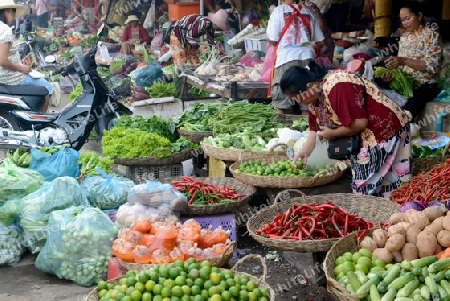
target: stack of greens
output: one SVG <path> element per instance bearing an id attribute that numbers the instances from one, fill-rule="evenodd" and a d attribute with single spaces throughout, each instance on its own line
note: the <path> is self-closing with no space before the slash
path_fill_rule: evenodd
<path id="1" fill-rule="evenodd" d="M 204 138 L 203 143 L 216 147 L 223 148 L 230 148 L 243 149 L 253 151 L 259 151 L 268 150 L 265 146 L 267 142 L 260 136 L 253 133 L 246 132 L 246 133 L 220 134 L 214 137 L 211 136 Z"/>
<path id="2" fill-rule="evenodd" d="M 188 107 L 178 119 L 174 119 L 177 125 L 177 127 L 184 131 L 191 132 L 212 131 L 208 124 L 210 118 L 222 107 L 228 105 L 225 103 L 204 103 L 196 102 Z"/>
<path id="3" fill-rule="evenodd" d="M 166 138 L 170 140 L 170 142 L 174 142 L 180 137 L 175 130 L 175 123 L 170 120 L 164 119 L 159 115 L 154 115 L 149 118 L 145 118 L 141 116 L 137 115 L 132 117 L 128 115 L 122 115 L 114 126 L 138 130 L 154 133 L 158 135 Z"/>
<path id="4" fill-rule="evenodd" d="M 411 75 L 405 73 L 399 68 L 388 69 L 384 67 L 375 67 L 373 75 L 377 78 L 381 78 L 385 74 L 390 72 L 393 77 L 392 81 L 389 83 L 390 89 L 397 91 L 400 94 L 407 98 L 412 98 L 414 89 L 420 86 L 420 82 L 419 82 Z"/>

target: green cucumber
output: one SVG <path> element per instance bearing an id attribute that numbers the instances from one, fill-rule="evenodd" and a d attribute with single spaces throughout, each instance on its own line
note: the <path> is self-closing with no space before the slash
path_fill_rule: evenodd
<path id="1" fill-rule="evenodd" d="M 436 283 L 431 276 L 427 276 L 426 278 L 425 276 L 425 283 L 428 287 L 431 295 L 432 300 L 435 301 L 440 300 L 440 298 L 437 285 Z"/>
<path id="2" fill-rule="evenodd" d="M 437 261 L 439 261 L 438 260 L 437 256 L 433 255 L 434 256 L 429 256 L 419 259 L 412 260 L 411 263 L 413 267 L 427 267 Z"/>
<path id="3" fill-rule="evenodd" d="M 444 258 L 429 265 L 428 270 L 431 273 L 436 273 L 440 271 L 446 270 L 450 268 L 450 258 Z"/>
<path id="4" fill-rule="evenodd" d="M 398 290 L 394 288 L 390 288 L 386 293 L 387 294 L 384 294 L 381 300 L 382 301 L 393 301 L 395 298 L 397 291 Z"/>
<path id="5" fill-rule="evenodd" d="M 424 299 L 429 300 L 430 300 L 431 296 L 430 290 L 429 289 L 427 285 L 423 285 L 421 286 L 421 290 L 420 294 Z"/>
<path id="6" fill-rule="evenodd" d="M 444 279 L 440 281 L 440 284 L 443 289 L 444 287 L 444 289 L 450 296 L 450 283 L 446 280 Z"/>
<path id="7" fill-rule="evenodd" d="M 352 287 L 355 292 L 361 287 L 361 284 L 358 279 L 354 271 L 349 271 L 346 276 L 348 277 L 349 283 Z"/>
<path id="8" fill-rule="evenodd" d="M 414 268 L 413 267 L 412 271 L 415 276 L 419 276 L 422 275 L 422 268 L 418 267 Z"/>
<path id="9" fill-rule="evenodd" d="M 441 301 L 446 301 L 450 300 L 450 296 L 449 295 L 445 290 L 444 288 L 443 288 L 439 285 L 437 285 L 439 296 Z"/>
<path id="10" fill-rule="evenodd" d="M 397 289 L 398 290 L 405 286 L 414 279 L 414 276 L 412 272 L 408 272 L 405 274 L 395 279 L 388 285 L 388 289 L 392 287 Z"/>
<path id="11" fill-rule="evenodd" d="M 381 277 L 377 276 L 373 276 L 375 277 L 370 278 L 367 282 L 362 285 L 361 286 L 356 292 L 359 296 L 360 294 L 362 295 L 368 293 L 372 284 L 377 285 L 380 283 L 381 279 Z"/>
<path id="12" fill-rule="evenodd" d="M 410 296 L 415 289 L 419 287 L 420 283 L 419 280 L 415 279 L 410 280 L 405 286 L 400 289 L 397 294 L 397 297 L 406 297 Z"/>
<path id="13" fill-rule="evenodd" d="M 401 268 L 407 271 L 409 271 L 413 268 L 412 263 L 408 260 L 403 260 L 400 264 Z"/>
<path id="14" fill-rule="evenodd" d="M 353 288 L 351 284 L 350 283 L 346 285 L 346 289 L 350 292 L 351 295 L 354 295 L 356 293 Z"/>
<path id="15" fill-rule="evenodd" d="M 407 297 L 397 297 L 393 300 L 398 301 L 414 301 L 414 299 Z"/>
<path id="16" fill-rule="evenodd" d="M 436 274 L 432 276 L 434 281 L 437 283 L 440 283 L 441 280 L 445 279 L 445 272 L 443 271 L 441 271 Z"/>
<path id="17" fill-rule="evenodd" d="M 399 276 L 400 272 L 401 269 L 399 265 L 393 265 L 388 271 L 388 273 L 384 279 L 378 284 L 377 289 L 381 292 L 383 293 L 387 291 L 388 289 L 388 285 L 395 279 Z"/>
<path id="18" fill-rule="evenodd" d="M 378 293 L 377 286 L 374 284 L 373 283 L 370 287 L 370 294 L 369 292 L 370 300 L 373 301 L 381 301 L 381 297 L 379 291 Z"/>

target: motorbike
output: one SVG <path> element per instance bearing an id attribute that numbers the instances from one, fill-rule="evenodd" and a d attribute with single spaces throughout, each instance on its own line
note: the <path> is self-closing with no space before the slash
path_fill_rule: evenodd
<path id="1" fill-rule="evenodd" d="M 67 145 L 78 151 L 86 143 L 92 130 L 96 127 L 97 133 L 100 141 L 104 130 L 112 129 L 115 121 L 122 115 L 131 115 L 132 111 L 119 101 L 127 94 L 116 94 L 116 90 L 124 93 L 124 87 L 107 85 L 98 74 L 95 56 L 98 46 L 95 46 L 86 53 L 74 59 L 72 63 L 53 72 L 65 76 L 76 73 L 81 81 L 83 92 L 80 96 L 57 113 L 46 113 L 38 112 L 35 103 L 40 103 L 47 93 L 46 88 L 39 86 L 14 86 L 0 85 L 0 149 L 6 151 L 21 148 L 27 149 L 53 145 Z"/>
<path id="2" fill-rule="evenodd" d="M 27 32 L 27 34 L 30 39 L 29 41 L 25 41 L 19 44 L 18 50 L 20 55 L 21 62 L 28 64 L 32 64 L 32 66 L 36 68 L 40 71 L 53 71 L 58 69 L 57 61 L 55 56 L 50 54 L 50 55 L 46 54 L 41 48 L 36 41 L 36 32 Z M 26 61 L 29 60 L 29 62 Z"/>

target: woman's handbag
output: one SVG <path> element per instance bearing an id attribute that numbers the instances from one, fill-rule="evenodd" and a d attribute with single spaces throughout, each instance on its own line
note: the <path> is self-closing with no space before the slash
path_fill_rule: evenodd
<path id="1" fill-rule="evenodd" d="M 357 155 L 360 150 L 361 140 L 360 133 L 352 136 L 348 136 L 338 137 L 332 140 L 328 140 L 328 145 L 327 152 L 330 159 L 341 160 L 348 160 L 353 155 Z M 363 83 L 364 89 L 364 100 L 366 105 L 367 97 L 367 92 L 366 87 L 364 81 L 361 77 L 357 75 Z"/>

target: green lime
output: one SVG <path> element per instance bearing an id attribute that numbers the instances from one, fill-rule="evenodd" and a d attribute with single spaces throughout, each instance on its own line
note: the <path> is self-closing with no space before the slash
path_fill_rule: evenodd
<path id="1" fill-rule="evenodd" d="M 221 280 L 220 274 L 216 272 L 212 272 L 209 277 L 209 281 L 210 279 L 213 283 L 215 285 L 219 284 Z"/>
<path id="2" fill-rule="evenodd" d="M 238 295 L 239 300 L 249 300 L 249 292 L 245 291 L 247 290 L 242 290 L 240 291 L 239 292 L 239 297 Z"/>
<path id="3" fill-rule="evenodd" d="M 191 257 L 192 258 L 188 258 L 186 262 L 189 264 L 196 263 L 197 263 L 197 260 L 196 259 Z"/>
<path id="4" fill-rule="evenodd" d="M 202 290 L 204 285 L 204 280 L 200 278 L 199 278 L 194 281 L 194 285 L 198 285 Z"/>
<path id="5" fill-rule="evenodd" d="M 361 248 L 358 252 L 362 254 L 364 256 L 370 258 L 372 258 L 372 254 L 371 251 L 366 248 Z"/>
<path id="6" fill-rule="evenodd" d="M 178 285 L 182 286 L 183 285 L 186 283 L 186 277 L 184 276 L 177 276 L 175 279 L 175 284 Z"/>
<path id="7" fill-rule="evenodd" d="M 222 298 L 220 294 L 216 294 L 211 296 L 211 301 L 222 301 Z"/>
<path id="8" fill-rule="evenodd" d="M 126 272 L 126 276 L 129 277 L 130 276 L 134 276 L 132 277 L 136 276 L 137 272 L 136 270 L 130 270 Z"/>
<path id="9" fill-rule="evenodd" d="M 180 269 L 184 269 L 184 263 L 186 263 L 182 260 L 178 260 L 173 263 L 174 267 L 179 267 Z"/>
<path id="10" fill-rule="evenodd" d="M 158 282 L 159 278 L 159 276 L 158 272 L 154 271 L 153 271 L 149 273 L 149 279 L 155 281 L 153 282 Z"/>
<path id="11" fill-rule="evenodd" d="M 208 300 L 209 296 L 208 291 L 205 289 L 204 288 L 201 292 L 201 294 L 200 294 L 204 300 Z"/>
<path id="12" fill-rule="evenodd" d="M 172 296 L 176 296 L 180 297 L 184 295 L 183 291 L 181 287 L 182 286 L 176 285 L 173 288 L 172 286 L 171 294 Z"/>
<path id="13" fill-rule="evenodd" d="M 249 301 L 257 301 L 257 297 L 258 298 L 254 292 L 249 292 L 248 295 Z"/>
<path id="14" fill-rule="evenodd" d="M 108 289 L 107 288 L 107 282 L 102 280 L 101 282 L 100 280 L 97 286 L 99 291 L 104 290 Z"/>
<path id="15" fill-rule="evenodd" d="M 129 296 L 124 296 L 121 301 L 132 301 L 131 297 Z"/>
<path id="16" fill-rule="evenodd" d="M 126 286 L 126 279 L 127 279 L 125 276 L 123 279 L 122 277 L 119 281 L 119 284 L 123 285 L 124 283 Z M 107 288 L 107 284 L 106 287 L 104 288 Z"/>
<path id="17" fill-rule="evenodd" d="M 144 292 L 141 299 L 143 301 L 150 301 L 152 300 L 152 296 L 150 292 Z"/>
<path id="18" fill-rule="evenodd" d="M 181 286 L 182 292 L 183 290 L 183 295 L 191 295 L 192 290 L 190 286 L 186 285 L 182 285 L 184 286 Z"/>
<path id="19" fill-rule="evenodd" d="M 125 294 L 121 292 L 118 294 L 117 295 L 115 299 L 116 301 L 120 301 L 123 300 L 124 296 L 125 298 Z"/>
<path id="20" fill-rule="evenodd" d="M 216 273 L 220 274 L 221 271 L 220 268 L 216 267 L 212 267 L 211 270 L 212 273 Z"/>
<path id="21" fill-rule="evenodd" d="M 131 300 L 134 301 L 140 301 L 142 297 L 142 293 L 140 291 L 136 290 L 134 290 L 130 295 Z"/>
<path id="22" fill-rule="evenodd" d="M 158 282 L 160 284 L 164 284 L 164 282 L 168 279 L 164 277 L 159 277 Z"/>
<path id="23" fill-rule="evenodd" d="M 251 280 L 247 282 L 246 287 L 247 291 L 252 292 L 256 287 L 257 289 L 257 284 L 253 281 Z"/>
<path id="24" fill-rule="evenodd" d="M 130 296 L 132 292 L 136 291 L 135 290 L 134 287 L 128 287 L 125 293 L 127 295 L 125 296 Z"/>
<path id="25" fill-rule="evenodd" d="M 207 260 L 206 260 L 202 262 L 201 261 L 200 266 L 201 268 L 206 267 L 208 267 L 210 271 L 213 267 L 212 264 Z"/>
<path id="26" fill-rule="evenodd" d="M 231 300 L 231 293 L 229 291 L 225 291 L 221 293 L 221 296 L 223 301 L 227 301 Z"/>
<path id="27" fill-rule="evenodd" d="M 191 297 L 191 301 L 193 300 L 194 301 L 204 301 L 203 297 L 200 295 L 195 295 L 192 300 L 192 298 Z"/>
<path id="28" fill-rule="evenodd" d="M 189 263 L 188 272 L 189 272 L 194 269 L 195 269 L 199 270 L 200 268 L 200 264 L 196 263 L 191 263 L 190 265 Z"/>
<path id="29" fill-rule="evenodd" d="M 159 295 L 156 295 L 155 297 L 154 295 L 152 301 L 162 301 L 163 299 L 163 297 Z"/>
<path id="30" fill-rule="evenodd" d="M 370 268 L 372 265 L 372 259 L 368 257 L 364 256 L 362 256 L 357 260 L 357 264 L 360 264 L 366 266 L 370 269 Z"/>
<path id="31" fill-rule="evenodd" d="M 211 272 L 211 269 L 207 267 L 202 267 L 200 270 L 200 277 L 204 280 L 208 280 Z"/>
<path id="32" fill-rule="evenodd" d="M 353 254 L 352 256 L 352 260 L 354 263 L 358 263 L 356 262 L 360 259 L 359 258 L 363 256 L 361 253 L 357 252 Z"/>
<path id="33" fill-rule="evenodd" d="M 376 266 L 380 267 L 385 268 L 385 264 L 383 260 L 376 258 L 372 257 L 372 266 Z"/>
<path id="34" fill-rule="evenodd" d="M 189 286 L 190 287 L 192 287 L 193 283 L 194 285 L 194 280 L 190 278 L 186 278 L 186 280 L 185 284 Z"/>
<path id="35" fill-rule="evenodd" d="M 155 286 L 156 285 L 155 281 L 151 280 L 148 280 L 145 285 L 145 289 L 149 292 L 151 292 Z"/>
<path id="36" fill-rule="evenodd" d="M 141 271 L 138 275 L 137 277 L 138 281 L 142 283 L 146 283 L 149 279 L 149 275 L 145 271 Z"/>
<path id="37" fill-rule="evenodd" d="M 198 269 L 194 268 L 192 269 L 188 272 L 188 277 L 194 280 L 198 278 L 199 276 L 200 278 L 200 271 Z"/>
<path id="38" fill-rule="evenodd" d="M 107 288 L 108 290 L 112 290 L 114 288 L 114 284 L 110 283 L 107 283 Z"/>
<path id="39" fill-rule="evenodd" d="M 178 267 L 172 267 L 169 271 L 169 275 L 171 279 L 175 279 L 176 277 L 180 276 L 181 269 Z"/>
<path id="40" fill-rule="evenodd" d="M 181 297 L 181 301 L 191 301 L 191 296 L 187 295 L 185 295 Z"/>
<path id="41" fill-rule="evenodd" d="M 353 257 L 353 254 L 350 252 L 348 251 L 346 252 L 342 255 L 345 261 L 352 261 Z"/>
<path id="42" fill-rule="evenodd" d="M 175 281 L 172 279 L 166 279 L 163 284 L 164 287 L 173 288 L 175 285 Z"/>
<path id="43" fill-rule="evenodd" d="M 169 276 L 169 268 L 167 266 L 163 265 L 161 265 L 158 272 L 160 277 L 168 278 Z"/>
<path id="44" fill-rule="evenodd" d="M 170 299 L 170 301 L 181 301 L 181 298 L 177 296 L 172 296 Z"/>
<path id="45" fill-rule="evenodd" d="M 117 290 L 112 290 L 110 293 L 110 297 L 113 299 L 115 299 L 120 292 Z"/>
<path id="46" fill-rule="evenodd" d="M 172 292 L 171 288 L 167 287 L 164 287 L 161 292 L 161 296 L 164 297 L 170 297 Z"/>
<path id="47" fill-rule="evenodd" d="M 262 295 L 261 289 L 258 287 L 256 287 L 253 291 L 257 297 L 261 297 Z"/>
<path id="48" fill-rule="evenodd" d="M 143 283 L 139 282 L 138 281 L 135 285 L 135 289 L 141 292 L 141 293 L 144 292 L 145 288 L 145 285 Z"/>
<path id="49" fill-rule="evenodd" d="M 98 294 L 100 298 L 101 297 L 102 297 L 106 295 L 108 291 L 106 290 L 108 289 L 104 289 L 100 290 Z"/>
<path id="50" fill-rule="evenodd" d="M 232 297 L 238 297 L 239 295 L 239 288 L 235 286 L 231 286 L 233 287 L 230 287 L 228 291 L 229 291 Z"/>
<path id="51" fill-rule="evenodd" d="M 209 296 L 211 297 L 216 294 L 220 294 L 220 290 L 217 286 L 213 286 L 209 288 L 208 291 Z"/>
<path id="52" fill-rule="evenodd" d="M 161 295 L 161 292 L 163 288 L 163 285 L 159 284 L 156 284 L 153 289 L 153 294 L 156 295 Z"/>
<path id="53" fill-rule="evenodd" d="M 204 287 L 203 285 L 204 289 L 205 289 L 207 290 L 213 286 L 214 286 L 214 283 L 210 280 L 206 280 L 204 283 Z"/>
<path id="54" fill-rule="evenodd" d="M 261 288 L 261 290 L 262 296 L 266 297 L 270 297 L 270 293 L 269 289 L 265 288 Z"/>
<path id="55" fill-rule="evenodd" d="M 193 296 L 200 295 L 201 291 L 201 287 L 197 285 L 194 284 L 191 288 L 191 293 Z"/>
<path id="56" fill-rule="evenodd" d="M 355 271 L 360 271 L 367 275 L 369 271 L 369 267 L 365 265 L 358 263 L 355 266 Z"/>

